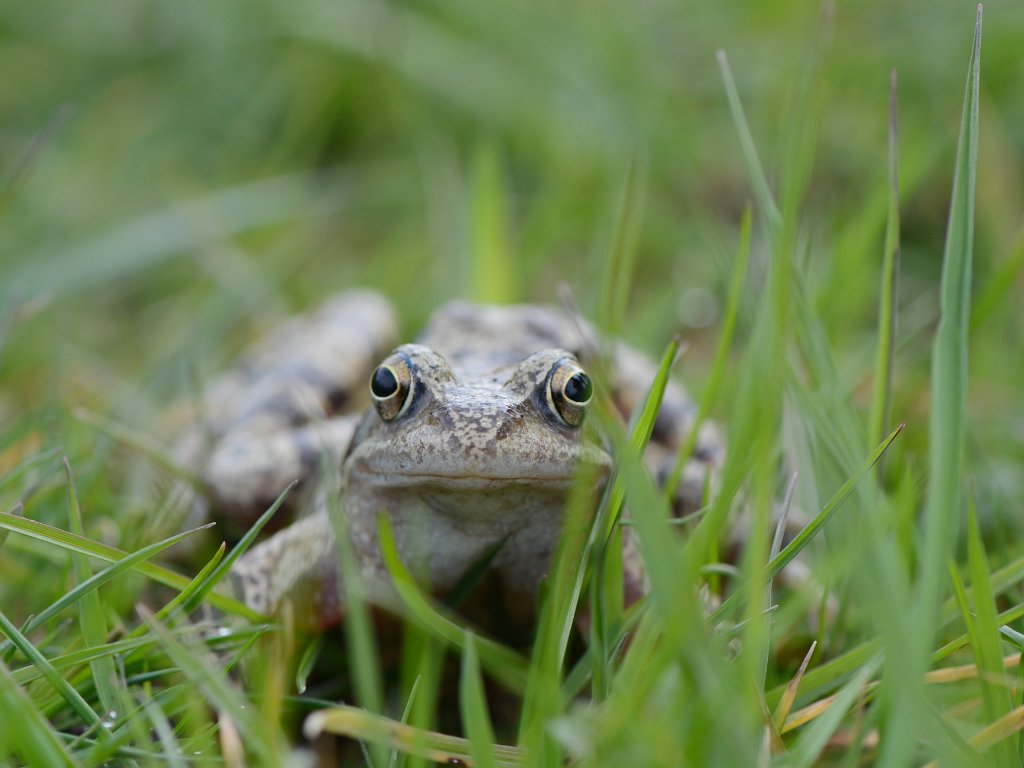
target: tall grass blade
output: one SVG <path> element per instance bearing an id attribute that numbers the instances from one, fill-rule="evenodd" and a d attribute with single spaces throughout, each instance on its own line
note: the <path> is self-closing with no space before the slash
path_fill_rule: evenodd
<path id="1" fill-rule="evenodd" d="M 383 713 L 384 709 L 384 683 L 376 638 L 369 606 L 366 601 L 360 570 L 349 534 L 347 521 L 341 507 L 340 490 L 336 486 L 335 474 L 327 471 L 322 476 L 329 478 L 326 493 L 329 517 L 334 529 L 336 550 L 345 609 L 345 632 L 347 643 L 348 667 L 353 680 L 356 699 L 360 705 L 373 712 Z M 379 745 L 371 745 L 370 750 L 372 755 L 371 766 L 382 768 L 387 764 L 387 752 Z"/>
<path id="2" fill-rule="evenodd" d="M 574 627 L 574 623 L 590 556 L 604 529 L 600 521 L 610 505 L 610 494 L 606 491 L 595 515 L 593 508 L 598 477 L 593 467 L 583 466 L 578 469 L 566 506 L 565 519 L 553 562 L 546 598 L 540 609 L 537 630 L 529 666 L 518 738 L 518 743 L 538 755 L 547 749 L 546 758 L 557 762 L 559 754 L 557 747 L 546 740 L 546 723 L 561 712 L 567 697 L 563 696 L 561 683 L 562 667 Z"/>
<path id="3" fill-rule="evenodd" d="M 518 279 L 513 247 L 509 240 L 508 202 L 503 180 L 500 156 L 494 144 L 485 144 L 477 150 L 473 165 L 472 203 L 473 207 L 473 229 L 471 258 L 473 279 L 472 295 L 477 301 L 498 303 L 516 300 Z"/>
<path id="4" fill-rule="evenodd" d="M 469 739 L 474 766 L 481 768 L 497 768 L 494 750 L 494 734 L 489 715 L 472 632 L 467 631 L 463 650 L 460 686 L 460 704 L 462 715 L 463 728 Z"/>
<path id="5" fill-rule="evenodd" d="M 691 456 L 696 445 L 701 426 L 711 413 L 724 379 L 734 336 L 749 262 L 752 219 L 752 208 L 748 204 L 744 209 L 740 225 L 740 235 L 730 279 L 724 317 L 710 372 L 699 403 L 696 419 L 685 444 L 679 452 L 675 465 L 664 486 L 664 494 L 667 499 L 673 499 L 687 462 Z"/>
<path id="6" fill-rule="evenodd" d="M 782 217 L 772 193 L 758 155 L 756 148 L 742 105 L 726 53 L 722 50 L 718 50 L 716 55 L 734 124 L 738 132 L 741 149 L 753 187 L 754 197 L 773 234 L 778 235 L 782 225 Z"/>
<path id="7" fill-rule="evenodd" d="M 966 86 L 943 261 L 940 320 L 933 348 L 931 394 L 930 435 L 927 496 L 916 608 L 908 619 L 908 635 L 913 639 L 908 661 L 912 666 L 911 684 L 892 691 L 893 701 L 885 728 L 888 733 L 907 735 L 916 734 L 925 714 L 921 681 L 928 658 L 928 651 L 938 627 L 945 566 L 953 552 L 963 498 L 961 484 L 964 457 L 968 358 L 968 340 L 975 192 L 978 146 L 978 108 L 982 9 L 979 4 Z M 913 738 L 886 738 L 881 752 L 882 765 L 905 765 L 909 759 Z"/>
<path id="8" fill-rule="evenodd" d="M 624 321 L 632 280 L 636 248 L 636 231 L 642 211 L 642 192 L 644 174 L 639 160 L 634 160 L 630 165 L 622 194 L 607 264 L 604 273 L 603 299 L 598 315 L 603 330 L 611 337 L 619 335 Z"/>
<path id="9" fill-rule="evenodd" d="M 900 262 L 900 228 L 898 138 L 896 73 L 893 69 L 890 78 L 890 111 L 888 157 L 888 200 L 879 307 L 878 332 L 874 373 L 874 385 L 869 432 L 869 446 L 879 442 L 890 419 L 895 348 Z"/>

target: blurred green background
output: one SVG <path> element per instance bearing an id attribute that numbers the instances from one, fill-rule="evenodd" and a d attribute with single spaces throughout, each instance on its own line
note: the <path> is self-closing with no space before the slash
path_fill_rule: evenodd
<path id="1" fill-rule="evenodd" d="M 410 334 L 439 303 L 456 296 L 552 301 L 564 280 L 587 311 L 595 308 L 626 179 L 635 165 L 642 204 L 635 228 L 636 270 L 624 336 L 653 351 L 680 327 L 691 344 L 683 376 L 698 388 L 714 343 L 741 211 L 752 196 L 716 61 L 715 50 L 726 51 L 772 184 L 790 145 L 809 142 L 818 147 L 809 194 L 803 207 L 799 259 L 852 395 L 867 409 L 884 226 L 889 71 L 899 73 L 903 243 L 895 414 L 912 425 L 900 447 L 914 463 L 926 439 L 927 375 L 954 152 L 976 6 L 966 2 L 729 2 L 334 2 L 328 1 L 0 2 L 0 154 L 4 176 L 0 245 L 0 471 L 44 446 L 66 450 L 105 506 L 104 488 L 133 483 L 110 462 L 112 443 L 73 419 L 72 408 L 82 406 L 154 435 L 165 406 L 230 360 L 254 333 L 346 286 L 376 285 L 397 301 Z M 1024 110 L 1024 5 L 1003 0 L 986 7 L 975 282 L 981 308 L 973 334 L 969 460 L 989 510 L 1024 494 L 1020 270 Z M 820 125 L 808 124 L 797 102 L 817 59 L 823 99 Z M 756 294 L 767 248 L 759 231 L 748 290 Z M 728 389 L 715 415 L 728 421 Z"/>

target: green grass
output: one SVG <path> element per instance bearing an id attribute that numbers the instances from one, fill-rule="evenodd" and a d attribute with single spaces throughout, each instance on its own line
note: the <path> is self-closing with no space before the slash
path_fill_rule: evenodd
<path id="1" fill-rule="evenodd" d="M 454 758 L 468 765 L 922 765 L 1019 765 L 1024 751 L 1024 622 L 1024 455 L 1020 277 L 1024 261 L 1024 74 L 1019 53 L 1024 17 L 1012 4 L 990 3 L 971 46 L 971 8 L 951 2 L 698 4 L 340 3 L 103 4 L 80 8 L 46 0 L 0 5 L 0 105 L 0 510 L 0 765 L 282 765 L 296 757 L 304 734 L 340 733 L 343 762 L 406 767 Z M 211 530 L 181 522 L 189 479 L 167 456 L 176 403 L 188 401 L 256 335 L 327 295 L 354 285 L 374 285 L 394 299 L 409 335 L 446 299 L 573 301 L 598 324 L 663 360 L 648 406 L 623 425 L 603 406 L 593 415 L 617 457 L 615 477 L 595 515 L 583 479 L 571 499 L 532 646 L 513 648 L 472 628 L 418 586 L 400 560 L 386 525 L 379 538 L 403 603 L 395 648 L 377 645 L 389 633 L 357 609 L 344 632 L 317 640 L 292 633 L 293 615 L 268 623 L 213 588 L 273 511 L 232 551 Z M 680 526 L 637 456 L 650 435 L 654 406 L 669 375 L 691 389 L 700 423 L 716 421 L 728 437 L 727 459 L 701 513 Z M 651 594 L 625 607 L 619 588 L 624 521 L 646 555 Z M 784 544 L 772 540 L 782 500 L 801 532 Z M 205 623 L 206 609 L 237 617 L 230 634 Z M 795 558 L 811 578 L 794 584 L 778 575 Z"/>

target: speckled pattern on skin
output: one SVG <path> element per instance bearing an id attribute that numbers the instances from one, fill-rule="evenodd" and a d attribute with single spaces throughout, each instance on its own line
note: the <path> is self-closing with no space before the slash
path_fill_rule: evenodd
<path id="1" fill-rule="evenodd" d="M 329 508 L 343 509 L 367 594 L 375 602 L 388 604 L 394 595 L 377 547 L 378 514 L 388 514 L 403 561 L 434 591 L 444 593 L 499 543 L 490 567 L 505 606 L 518 622 L 530 621 L 538 583 L 546 572 L 559 536 L 565 499 L 581 462 L 596 468 L 595 502 L 612 461 L 573 417 L 587 406 L 569 401 L 557 385 L 583 369 L 599 343 L 592 329 L 579 318 L 549 307 L 529 305 L 500 307 L 454 302 L 436 311 L 416 344 L 404 344 L 387 356 L 395 324 L 390 308 L 380 296 L 361 290 L 334 298 L 314 313 L 293 320 L 212 387 L 205 403 L 206 423 L 186 437 L 180 452 L 203 477 L 215 505 L 247 520 L 295 478 L 309 481 L 328 454 L 342 489 L 340 505 L 329 504 L 323 493 L 307 496 L 308 515 L 256 546 L 233 567 L 232 583 L 239 597 L 259 612 L 273 613 L 286 598 L 299 603 L 309 624 L 326 626 L 343 617 Z M 647 458 L 655 477 L 663 477 L 694 421 L 694 406 L 680 387 L 669 386 Z M 652 362 L 623 343 L 605 344 L 613 400 L 627 414 L 644 395 L 656 371 Z M 722 444 L 714 425 L 704 426 L 675 502 L 681 513 L 697 508 L 707 478 L 722 462 Z M 399 381 L 394 399 L 353 415 L 368 401 L 370 373 L 383 361 Z M 643 572 L 634 547 L 627 542 L 627 592 L 637 595 Z M 204 444 L 196 434 L 213 438 Z"/>

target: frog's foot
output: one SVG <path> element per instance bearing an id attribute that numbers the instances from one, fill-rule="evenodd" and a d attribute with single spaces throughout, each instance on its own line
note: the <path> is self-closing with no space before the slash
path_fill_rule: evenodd
<path id="1" fill-rule="evenodd" d="M 297 316 L 254 346 L 236 367 L 215 380 L 206 390 L 193 427 L 180 437 L 173 457 L 198 477 L 213 505 L 244 523 L 252 520 L 294 480 L 306 481 L 316 475 L 326 454 L 336 467 L 347 448 L 356 424 L 348 415 L 360 411 L 369 402 L 366 383 L 375 363 L 395 342 L 397 323 L 390 304 L 376 293 L 363 290 L 344 293 L 323 303 L 317 310 Z"/>

